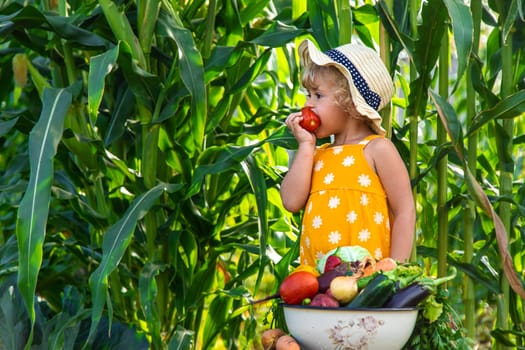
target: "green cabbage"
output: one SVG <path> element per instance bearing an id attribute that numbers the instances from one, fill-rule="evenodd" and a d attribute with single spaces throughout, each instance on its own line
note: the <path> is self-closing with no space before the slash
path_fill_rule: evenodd
<path id="1" fill-rule="evenodd" d="M 335 255 L 339 257 L 343 262 L 347 262 L 362 261 L 366 257 L 371 257 L 371 255 L 367 249 L 360 246 L 343 246 L 334 249 L 325 254 L 322 258 L 318 260 L 317 264 L 317 268 L 319 272 L 324 272 L 324 268 L 326 263 L 327 258 L 331 255 Z"/>

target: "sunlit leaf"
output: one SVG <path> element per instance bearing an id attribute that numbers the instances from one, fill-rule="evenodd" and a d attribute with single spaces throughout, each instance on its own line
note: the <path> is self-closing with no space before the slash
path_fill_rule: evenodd
<path id="1" fill-rule="evenodd" d="M 471 125 L 468 131 L 468 134 L 475 132 L 492 120 L 518 117 L 525 113 L 525 90 L 521 90 L 508 96 L 489 109 L 484 110 L 474 117 Z"/>
<path id="2" fill-rule="evenodd" d="M 105 78 L 110 72 L 116 68 L 117 61 L 119 53 L 119 47 L 118 45 L 100 55 L 93 56 L 90 61 L 90 66 L 88 80 L 88 107 L 92 120 L 95 120 L 98 114 L 98 109 L 102 100 L 105 88 Z"/>
<path id="3" fill-rule="evenodd" d="M 71 95 L 66 89 L 45 89 L 43 95 L 43 106 L 40 118 L 29 136 L 30 162 L 31 172 L 27 188 L 18 210 L 16 234 L 18 241 L 19 260 L 18 287 L 21 293 L 29 313 L 31 324 L 35 323 L 35 312 L 33 304 L 38 276 L 43 257 L 43 247 L 49 210 L 50 196 L 54 168 L 53 161 L 62 135 L 64 119 L 71 104 Z"/>
<path id="4" fill-rule="evenodd" d="M 278 21 L 275 21 L 268 30 L 264 31 L 262 35 L 252 40 L 253 43 L 263 46 L 274 47 L 280 47 L 285 45 L 297 37 L 304 33 L 305 33 L 304 29 L 299 29 L 293 26 L 287 25 Z"/>
<path id="5" fill-rule="evenodd" d="M 129 45 L 133 58 L 138 61 L 138 63 L 142 68 L 146 68 L 145 57 L 139 42 L 127 18 L 124 13 L 121 13 L 114 2 L 109 0 L 98 0 L 107 21 L 117 39 L 126 43 Z"/>

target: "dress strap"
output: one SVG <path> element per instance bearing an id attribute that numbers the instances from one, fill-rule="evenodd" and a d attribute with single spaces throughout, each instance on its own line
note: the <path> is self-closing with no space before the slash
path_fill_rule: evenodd
<path id="1" fill-rule="evenodd" d="M 368 136 L 358 143 L 361 145 L 365 146 L 372 140 L 377 138 L 381 138 L 384 137 L 376 134 L 373 134 Z"/>

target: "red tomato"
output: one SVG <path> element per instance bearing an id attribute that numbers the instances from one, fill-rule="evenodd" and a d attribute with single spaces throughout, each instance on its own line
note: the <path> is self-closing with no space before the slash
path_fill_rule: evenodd
<path id="1" fill-rule="evenodd" d="M 300 304 L 306 298 L 312 298 L 317 294 L 319 287 L 318 278 L 313 274 L 306 271 L 299 271 L 291 274 L 284 279 L 279 288 L 279 294 L 284 303 L 293 305 Z"/>
<path id="2" fill-rule="evenodd" d="M 301 111 L 303 119 L 300 123 L 300 126 L 307 130 L 311 132 L 313 132 L 320 126 L 321 122 L 319 117 L 314 113 L 310 107 L 305 107 L 301 109 Z"/>

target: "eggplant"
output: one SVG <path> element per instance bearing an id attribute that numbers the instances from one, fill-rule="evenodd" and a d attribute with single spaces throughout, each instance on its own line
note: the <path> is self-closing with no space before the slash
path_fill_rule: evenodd
<path id="1" fill-rule="evenodd" d="M 416 306 L 425 299 L 432 294 L 432 290 L 426 286 L 417 282 L 415 282 L 395 292 L 389 300 L 385 303 L 383 307 L 388 308 L 407 308 Z"/>
<path id="2" fill-rule="evenodd" d="M 436 279 L 428 277 L 420 279 L 396 291 L 388 301 L 383 306 L 387 308 L 399 308 L 416 307 L 419 303 L 423 301 L 432 294 L 434 294 L 439 285 L 451 280 L 456 277 L 456 270 L 453 266 L 451 275 L 446 276 Z"/>

